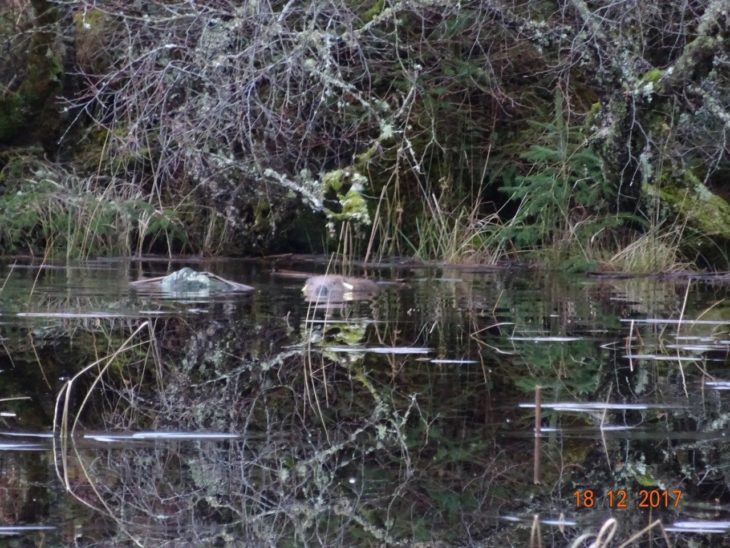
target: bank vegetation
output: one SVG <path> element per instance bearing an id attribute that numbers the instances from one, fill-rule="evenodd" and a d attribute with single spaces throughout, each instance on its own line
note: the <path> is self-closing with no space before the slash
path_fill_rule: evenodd
<path id="1" fill-rule="evenodd" d="M 0 68 L 0 249 L 5 253 L 50 253 L 72 258 L 103 254 L 190 253 L 239 255 L 297 251 L 337 251 L 369 260 L 398 256 L 449 262 L 492 263 L 503 260 L 529 260 L 578 270 L 597 269 L 654 272 L 696 266 L 725 269 L 730 231 L 728 132 L 730 128 L 730 0 L 564 1 L 336 0 L 296 2 L 291 0 L 234 1 L 14 0 L 0 15 L 0 37 L 5 61 Z"/>

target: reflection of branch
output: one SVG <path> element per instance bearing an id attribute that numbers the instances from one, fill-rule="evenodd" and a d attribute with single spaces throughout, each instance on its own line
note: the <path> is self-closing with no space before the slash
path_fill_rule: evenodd
<path id="1" fill-rule="evenodd" d="M 150 323 L 145 321 L 110 355 L 99 359 L 84 368 L 67 381 L 59 392 L 54 409 L 53 428 L 54 435 L 52 439 L 53 453 L 56 457 L 60 449 L 60 466 L 58 458 L 54 458 L 54 466 L 57 477 L 64 485 L 67 492 L 84 505 L 96 511 L 104 513 L 114 520 L 137 546 L 144 545 L 127 531 L 123 525 L 123 521 L 117 516 L 97 488 L 96 483 L 86 468 L 73 438 L 81 413 L 88 402 L 95 388 L 108 368 L 112 365 L 120 354 L 135 348 L 141 343 L 130 345 L 140 332 L 145 329 L 149 329 Z M 103 507 L 103 510 L 95 506 L 77 494 L 71 484 L 69 476 L 69 441 L 73 450 L 80 468 L 88 484 Z M 100 367 L 104 363 L 97 374 L 77 410 L 73 421 L 73 425 L 69 430 L 70 416 L 70 404 L 73 386 L 85 374 L 96 367 Z M 56 447 L 57 437 L 60 443 L 60 448 Z"/>
<path id="2" fill-rule="evenodd" d="M 266 372 L 277 366 L 283 366 L 288 359 L 301 356 L 302 350 L 298 349 L 279 353 L 269 359 L 261 361 L 257 366 L 261 371 Z M 247 364 L 230 371 L 217 377 L 200 382 L 191 384 L 191 387 L 199 387 L 227 380 L 233 379 L 243 373 L 251 371 L 251 365 Z"/>
<path id="3" fill-rule="evenodd" d="M 86 475 L 84 481 L 104 504 L 104 512 L 121 517 L 124 508 L 135 507 L 133 514 L 154 524 L 164 516 L 166 526 L 195 509 L 202 499 L 212 508 L 233 513 L 248 543 L 260 542 L 264 530 L 275 536 L 315 529 L 335 516 L 341 516 L 343 530 L 356 526 L 375 540 L 394 545 L 408 545 L 410 540 L 400 540 L 364 509 L 372 503 L 369 499 L 353 499 L 349 490 L 342 492 L 337 478 L 346 468 L 387 447 L 401 448 L 400 454 L 408 450 L 404 432 L 415 399 L 401 412 L 393 408 L 370 378 L 362 370 L 353 373 L 365 390 L 357 390 L 369 403 L 369 416 L 362 417 L 360 409 L 350 418 L 337 411 L 337 438 L 330 442 L 312 428 L 320 422 L 310 423 L 300 411 L 304 396 L 293 390 L 306 376 L 302 368 L 278 367 L 301 355 L 303 349 L 295 348 L 220 374 L 213 379 L 195 383 L 179 369 L 157 398 L 135 400 L 148 402 L 153 408 L 138 411 L 138 416 L 156 416 L 153 428 L 163 430 L 170 424 L 177 431 L 197 431 L 224 418 L 231 429 L 240 435 L 242 441 L 197 452 L 195 459 L 189 459 L 175 446 L 111 449 L 108 457 L 99 459 L 97 451 L 92 451 L 91 462 L 81 462 L 87 456 L 76 453 L 76 459 Z M 137 521 L 127 513 L 121 525 L 129 528 L 128 533 L 148 543 L 156 528 L 135 529 Z M 119 429 L 119 413 L 127 415 L 126 405 L 111 403 L 111 416 L 105 430 Z M 181 477 L 164 464 L 185 458 L 191 474 Z M 197 530 L 186 529 L 181 522 L 177 539 L 199 539 Z M 160 508 L 162 491 L 175 494 L 173 508 Z M 118 393 L 121 403 L 129 397 L 127 390 L 109 385 L 107 394 Z M 309 387 L 318 391 L 337 382 L 337 376 L 327 382 Z M 291 394 L 280 400 L 275 395 L 276 388 L 286 388 Z M 146 462 L 146 474 L 138 474 L 140 462 Z M 343 374 L 343 368 L 330 368 L 333 375 Z M 403 474 L 401 459 L 393 471 Z M 277 533 L 271 533 L 269 527 L 277 523 Z M 195 399 L 191 402 L 190 388 L 194 388 Z M 206 412 L 200 414 L 204 400 Z M 345 381 L 349 391 L 353 385 Z"/>
<path id="4" fill-rule="evenodd" d="M 333 510 L 336 515 L 349 518 L 356 522 L 366 532 L 370 534 L 373 538 L 392 546 L 401 546 L 412 545 L 413 541 L 412 539 L 397 540 L 389 534 L 387 530 L 377 526 L 370 521 L 366 521 L 364 517 L 353 508 L 352 502 L 345 498 L 339 498 L 333 506 Z"/>

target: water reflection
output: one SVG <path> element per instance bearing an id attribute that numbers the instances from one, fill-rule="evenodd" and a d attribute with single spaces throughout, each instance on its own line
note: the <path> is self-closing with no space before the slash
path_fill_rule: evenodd
<path id="1" fill-rule="evenodd" d="M 692 280 L 585 279 L 528 271 L 475 271 L 388 266 L 372 277 L 398 281 L 361 300 L 344 300 L 335 307 L 316 308 L 302 297 L 303 276 L 277 276 L 267 262 L 221 261 L 194 266 L 256 288 L 247 294 L 174 295 L 140 294 L 128 290 L 130 280 L 178 269 L 182 263 L 108 261 L 66 268 L 15 265 L 0 295 L 3 353 L 0 369 L 0 489 L 12 496 L 0 498 L 1 534 L 41 544 L 163 545 L 247 543 L 251 545 L 408 545 L 437 542 L 449 545 L 569 546 L 592 542 L 663 539 L 681 543 L 719 536 L 727 531 L 726 433 L 730 432 L 727 385 L 728 319 L 724 286 Z M 294 262 L 282 265 L 289 272 L 323 272 L 326 263 Z M 681 504 L 675 508 L 657 496 L 681 491 Z M 541 464 L 540 485 L 531 482 L 536 454 Z M 538 446 L 533 428 L 537 406 L 540 410 Z M 541 402 L 531 402 L 536 385 L 541 386 Z"/>

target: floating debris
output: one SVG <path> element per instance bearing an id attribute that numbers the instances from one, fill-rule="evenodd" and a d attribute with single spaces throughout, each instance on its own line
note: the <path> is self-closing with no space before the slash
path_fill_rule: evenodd
<path id="1" fill-rule="evenodd" d="M 204 440 L 209 441 L 233 439 L 238 439 L 242 436 L 238 434 L 224 433 L 168 432 L 151 432 L 121 433 L 116 433 L 84 434 L 82 438 L 103 442 L 131 441 L 150 440 L 169 441 L 173 440 L 178 441 L 195 441 Z"/>
<path id="2" fill-rule="evenodd" d="M 691 520 L 693 521 L 679 521 L 665 527 L 665 531 L 670 532 L 697 533 L 710 534 L 726 533 L 730 528 L 730 521 Z"/>
<path id="3" fill-rule="evenodd" d="M 624 358 L 636 360 L 650 360 L 659 361 L 682 362 L 692 362 L 701 361 L 706 358 L 701 357 L 681 356 L 672 356 L 652 354 L 640 354 L 630 355 L 628 354 L 623 356 Z"/>
<path id="4" fill-rule="evenodd" d="M 0 432 L 0 436 L 17 437 L 26 437 L 41 438 L 48 439 L 53 438 L 53 433 L 49 432 Z"/>
<path id="5" fill-rule="evenodd" d="M 704 320 L 682 319 L 664 319 L 656 318 L 632 319 L 620 318 L 620 321 L 624 323 L 647 324 L 661 324 L 692 325 L 730 325 L 730 320 Z"/>
<path id="6" fill-rule="evenodd" d="M 16 525 L 14 526 L 0 526 L 0 535 L 5 536 L 11 536 L 34 531 L 49 531 L 57 529 L 53 526 L 39 525 Z"/>
<path id="7" fill-rule="evenodd" d="M 513 336 L 508 339 L 512 341 L 537 342 L 571 342 L 583 340 L 583 337 L 557 336 L 536 336 L 532 337 L 520 336 Z"/>
<path id="8" fill-rule="evenodd" d="M 271 276 L 293 279 L 306 279 L 311 277 L 314 275 L 311 273 L 282 269 L 276 269 L 271 272 Z"/>
<path id="9" fill-rule="evenodd" d="M 348 325 L 359 324 L 357 325 L 382 324 L 386 322 L 371 319 L 366 317 L 361 318 L 336 319 L 330 318 L 321 319 L 319 318 L 305 318 L 304 322 L 309 324 L 324 325 L 324 326 L 331 325 Z"/>
<path id="10" fill-rule="evenodd" d="M 333 352 L 353 353 L 358 352 L 380 354 L 426 354 L 432 352 L 433 348 L 415 347 L 368 347 L 332 346 L 325 349 L 325 350 Z"/>
<path id="11" fill-rule="evenodd" d="M 0 451 L 44 451 L 48 448 L 45 445 L 36 443 L 4 443 L 0 442 Z"/>
<path id="12" fill-rule="evenodd" d="M 47 318 L 78 319 L 109 319 L 132 318 L 137 318 L 141 315 L 137 313 L 103 312 L 88 312 L 84 313 L 62 312 L 20 312 L 16 314 L 17 317 L 36 318 Z"/>
<path id="13" fill-rule="evenodd" d="M 541 427 L 540 432 L 543 433 L 579 434 L 585 434 L 594 436 L 598 433 L 606 431 L 607 432 L 617 431 L 618 432 L 624 432 L 635 429 L 637 427 L 626 425 L 604 425 L 599 428 L 589 428 L 585 427 L 581 428 L 563 428 Z M 529 435 L 533 435 L 533 433 L 529 433 Z"/>
<path id="14" fill-rule="evenodd" d="M 539 522 L 546 525 L 562 527 L 573 527 L 577 526 L 577 522 L 574 520 L 566 519 L 562 517 L 556 518 L 546 518 L 539 520 Z M 498 519 L 513 523 L 529 523 L 533 521 L 534 517 L 530 516 L 529 518 L 522 518 L 518 516 L 510 515 L 499 516 Z"/>
<path id="15" fill-rule="evenodd" d="M 624 403 L 590 402 L 557 402 L 553 403 L 542 403 L 540 407 L 552 409 L 559 411 L 580 411 L 584 412 L 610 410 L 639 410 L 662 409 L 684 409 L 688 407 L 684 405 L 662 404 Z M 535 403 L 520 403 L 517 407 L 524 408 L 535 408 Z"/>
<path id="16" fill-rule="evenodd" d="M 720 350 L 724 351 L 727 350 L 726 345 L 717 344 L 693 345 L 668 344 L 664 346 L 669 349 L 674 349 L 688 351 L 704 352 L 714 350 Z"/>

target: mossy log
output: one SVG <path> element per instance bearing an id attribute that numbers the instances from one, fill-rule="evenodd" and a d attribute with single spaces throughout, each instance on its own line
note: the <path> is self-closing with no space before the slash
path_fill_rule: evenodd
<path id="1" fill-rule="evenodd" d="M 713 193 L 691 171 L 686 171 L 682 174 L 681 182 L 670 181 L 659 184 L 645 184 L 645 191 L 647 195 L 658 199 L 664 204 L 671 208 L 679 219 L 685 219 L 689 222 L 703 234 L 710 236 L 720 237 L 730 241 L 730 204 L 723 198 Z"/>

